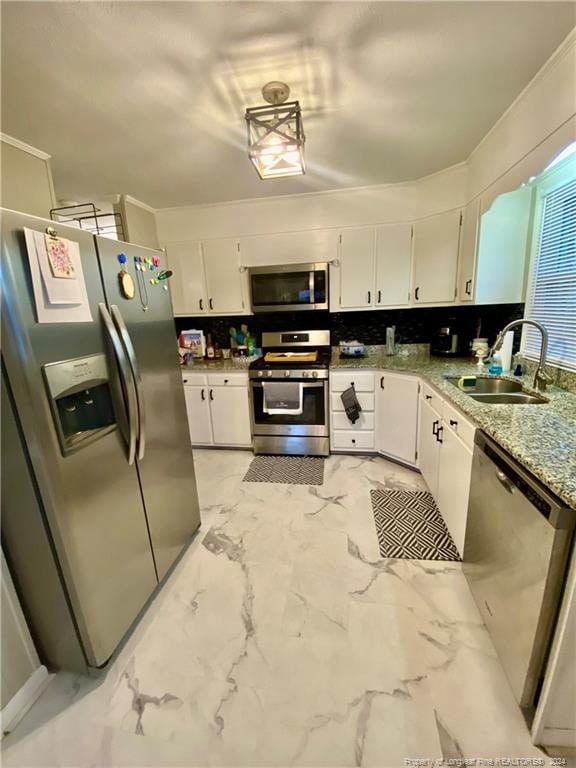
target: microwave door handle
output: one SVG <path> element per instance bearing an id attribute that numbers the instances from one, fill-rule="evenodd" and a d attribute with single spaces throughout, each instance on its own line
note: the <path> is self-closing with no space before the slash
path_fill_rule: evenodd
<path id="1" fill-rule="evenodd" d="M 99 311 L 116 359 L 122 386 L 125 396 L 128 421 L 128 464 L 132 465 L 135 459 L 136 449 L 136 438 L 138 426 L 136 388 L 131 369 L 120 338 L 106 306 L 104 303 L 99 303 Z"/>
<path id="2" fill-rule="evenodd" d="M 309 275 L 309 286 L 310 300 L 310 304 L 315 304 L 315 274 L 313 270 L 310 270 Z"/>
<path id="3" fill-rule="evenodd" d="M 141 378 L 137 359 L 134 347 L 130 336 L 119 308 L 115 305 L 110 305 L 111 314 L 120 337 L 128 360 L 135 384 L 139 425 L 138 432 L 138 459 L 142 460 L 145 454 L 146 436 L 146 430 L 145 405 Z"/>

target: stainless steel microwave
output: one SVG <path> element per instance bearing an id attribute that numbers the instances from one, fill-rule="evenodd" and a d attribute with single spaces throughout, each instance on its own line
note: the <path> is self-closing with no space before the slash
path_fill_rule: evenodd
<path id="1" fill-rule="evenodd" d="M 328 310 L 328 263 L 309 263 L 262 267 L 249 267 L 249 276 L 251 303 L 253 313 L 264 312 L 306 310 Z"/>

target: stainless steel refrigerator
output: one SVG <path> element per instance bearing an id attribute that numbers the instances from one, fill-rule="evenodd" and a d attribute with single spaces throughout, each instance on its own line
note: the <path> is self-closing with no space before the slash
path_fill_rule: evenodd
<path id="1" fill-rule="evenodd" d="M 179 368 L 171 301 L 166 281 L 150 283 L 165 265 L 164 253 L 99 237 L 72 227 L 4 210 L 2 219 L 2 543 L 43 660 L 52 666 L 74 669 L 104 666 L 201 524 L 181 374 Z M 55 226 L 57 236 L 78 243 L 92 322 L 38 323 L 23 228 L 44 232 Z M 125 269 L 138 285 L 133 298 L 125 298 L 119 276 Z M 147 271 L 140 272 L 136 282 L 136 264 L 146 265 Z"/>

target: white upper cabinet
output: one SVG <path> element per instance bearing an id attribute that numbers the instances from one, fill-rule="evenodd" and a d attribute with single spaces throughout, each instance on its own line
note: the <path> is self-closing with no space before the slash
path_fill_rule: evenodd
<path id="1" fill-rule="evenodd" d="M 450 303 L 455 301 L 461 215 L 459 211 L 448 211 L 416 222 L 414 233 L 414 257 L 413 298 L 416 304 Z"/>
<path id="2" fill-rule="evenodd" d="M 233 238 L 204 241 L 202 244 L 204 268 L 209 311 L 217 314 L 242 314 L 245 310 L 244 287 L 239 260 L 238 241 Z"/>
<path id="3" fill-rule="evenodd" d="M 464 208 L 460 241 L 458 291 L 458 297 L 461 302 L 474 302 L 475 286 L 476 258 L 477 254 L 478 230 L 480 200 L 478 198 L 470 203 Z"/>
<path id="4" fill-rule="evenodd" d="M 174 315 L 194 315 L 206 313 L 208 306 L 208 302 L 206 294 L 201 242 L 171 243 L 167 249 L 168 264 L 175 275 L 170 283 Z"/>
<path id="5" fill-rule="evenodd" d="M 529 238 L 529 227 L 531 218 L 532 188 L 527 185 L 514 191 L 499 195 L 488 210 L 482 213 L 480 218 L 474 300 L 476 304 L 499 303 L 516 303 L 524 301 L 525 289 L 525 269 Z"/>
<path id="6" fill-rule="evenodd" d="M 293 264 L 325 262 L 331 261 L 335 258 L 338 235 L 337 229 L 319 229 L 304 231 L 259 235 L 240 238 L 240 263 L 244 266 L 263 266 Z"/>
<path id="7" fill-rule="evenodd" d="M 409 224 L 393 224 L 377 227 L 376 231 L 375 249 L 376 269 L 375 298 L 375 307 L 407 306 L 410 299 L 410 287 L 412 256 L 412 241 L 413 227 Z"/>
<path id="8" fill-rule="evenodd" d="M 373 307 L 375 302 L 374 280 L 375 254 L 374 242 L 375 238 L 375 229 L 371 227 L 344 229 L 340 232 L 339 260 L 339 306 L 343 309 L 363 309 Z"/>

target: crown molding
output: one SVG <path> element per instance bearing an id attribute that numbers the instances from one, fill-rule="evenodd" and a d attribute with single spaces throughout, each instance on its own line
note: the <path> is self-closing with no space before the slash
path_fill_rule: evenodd
<path id="1" fill-rule="evenodd" d="M 51 160 L 51 155 L 40 150 L 19 140 L 4 133 L 0 133 L 0 140 L 5 143 L 15 147 L 27 153 L 43 160 Z"/>

